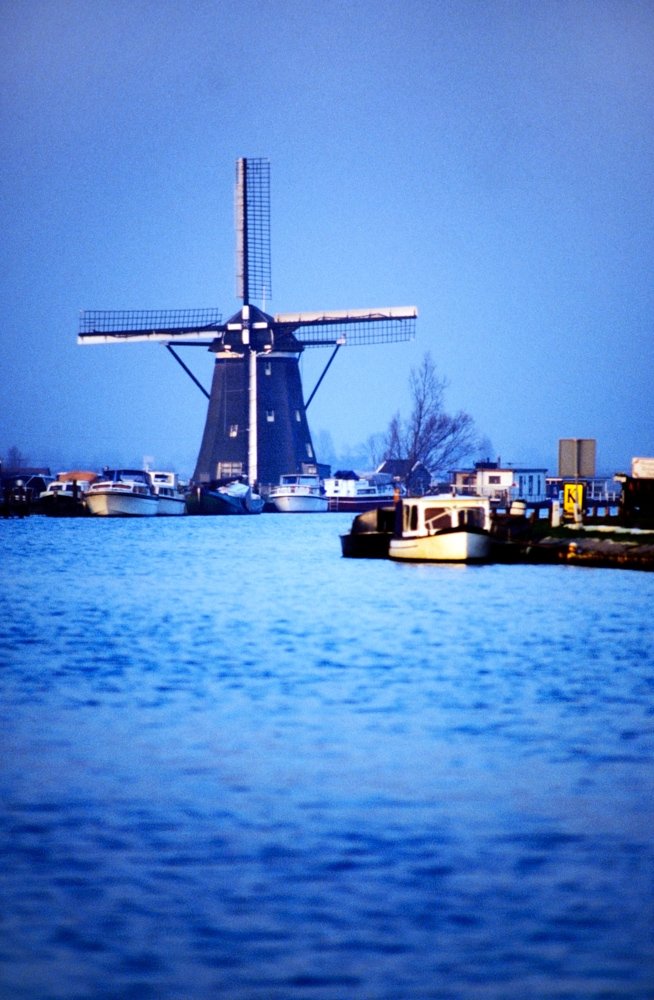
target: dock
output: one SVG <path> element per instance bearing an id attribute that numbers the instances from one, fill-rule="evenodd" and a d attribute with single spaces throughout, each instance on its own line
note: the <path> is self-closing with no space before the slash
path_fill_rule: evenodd
<path id="1" fill-rule="evenodd" d="M 554 518 L 551 503 L 538 503 L 525 506 L 524 515 L 516 517 L 508 511 L 494 513 L 492 533 L 493 539 L 492 560 L 497 562 L 561 564 L 644 570 L 654 570 L 654 527 L 648 523 L 643 527 L 625 525 L 621 510 L 611 503 L 595 502 L 581 512 L 578 521 Z"/>

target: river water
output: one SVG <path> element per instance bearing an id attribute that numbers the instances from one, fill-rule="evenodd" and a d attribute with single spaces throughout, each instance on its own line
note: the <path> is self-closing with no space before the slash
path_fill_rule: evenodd
<path id="1" fill-rule="evenodd" d="M 654 574 L 563 566 L 436 566 L 342 559 L 339 540 L 351 517 L 324 515 L 122 520 L 30 518 L 0 522 L 0 894 L 0 996 L 14 1000 L 397 1000 L 652 999 L 654 986 Z"/>

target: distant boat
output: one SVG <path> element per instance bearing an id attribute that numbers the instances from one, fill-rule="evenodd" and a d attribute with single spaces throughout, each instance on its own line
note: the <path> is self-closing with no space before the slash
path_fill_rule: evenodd
<path id="1" fill-rule="evenodd" d="M 36 510 L 40 513 L 50 516 L 86 516 L 88 512 L 85 500 L 86 495 L 91 484 L 99 477 L 96 472 L 80 470 L 59 473 L 55 480 L 48 484 L 46 490 L 40 493 Z"/>
<path id="2" fill-rule="evenodd" d="M 271 489 L 267 497 L 268 506 L 281 513 L 299 513 L 326 512 L 328 508 L 328 500 L 322 483 L 318 475 L 301 473 L 281 475 L 279 484 Z"/>
<path id="3" fill-rule="evenodd" d="M 12 481 L 4 481 L 2 488 L 2 495 L 0 503 L 0 510 L 3 517 L 24 517 L 30 514 L 32 507 L 32 489 L 25 486 L 23 480 L 17 478 Z"/>
<path id="4" fill-rule="evenodd" d="M 186 514 L 186 493 L 179 482 L 177 474 L 173 472 L 148 470 L 153 489 L 159 499 L 157 514 L 161 516 L 172 516 Z"/>
<path id="5" fill-rule="evenodd" d="M 197 485 L 189 491 L 187 498 L 187 510 L 190 515 L 244 515 L 259 514 L 263 511 L 264 501 L 260 495 L 256 493 L 246 484 L 238 480 L 224 481 L 218 481 L 205 485 Z"/>
<path id="6" fill-rule="evenodd" d="M 378 474 L 362 477 L 351 471 L 346 472 L 337 472 L 334 477 L 324 479 L 324 485 L 328 501 L 328 507 L 329 511 L 352 512 L 361 512 L 392 504 L 398 499 L 400 494 L 398 486 L 392 482 L 391 477 Z"/>
<path id="7" fill-rule="evenodd" d="M 391 559 L 406 561 L 461 562 L 480 561 L 488 558 L 491 550 L 490 523 L 490 502 L 488 497 L 435 495 L 412 498 L 404 498 L 401 502 L 395 531 L 389 545 L 389 555 Z"/>
<path id="8" fill-rule="evenodd" d="M 13 471 L 7 475 L 3 475 L 0 462 L 0 515 L 4 517 L 23 517 L 37 511 L 39 496 L 53 480 L 49 470 L 39 469 L 21 468 Z"/>
<path id="9" fill-rule="evenodd" d="M 97 481 L 91 484 L 86 495 L 86 503 L 89 513 L 96 516 L 135 517 L 140 516 L 152 516 L 157 515 L 159 500 L 152 486 L 148 472 L 144 470 L 119 469 L 115 470 L 105 470 Z"/>

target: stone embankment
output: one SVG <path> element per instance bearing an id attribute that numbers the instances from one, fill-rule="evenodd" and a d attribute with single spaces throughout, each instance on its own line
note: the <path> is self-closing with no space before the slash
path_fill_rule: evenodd
<path id="1" fill-rule="evenodd" d="M 534 563 L 552 563 L 598 567 L 633 569 L 650 571 L 654 569 L 654 532 L 611 528 L 604 531 L 599 527 L 586 528 L 578 525 L 540 531 L 533 531 L 520 538 L 496 542 L 494 546 L 494 557 L 499 561 Z"/>

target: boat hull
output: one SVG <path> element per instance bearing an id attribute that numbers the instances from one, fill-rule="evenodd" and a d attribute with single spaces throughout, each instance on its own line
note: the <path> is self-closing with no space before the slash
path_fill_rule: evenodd
<path id="1" fill-rule="evenodd" d="M 359 513 L 386 507 L 393 503 L 395 499 L 393 495 L 388 495 L 376 497 L 357 497 L 352 495 L 350 496 L 332 496 L 328 498 L 328 509 L 330 512 Z"/>
<path id="2" fill-rule="evenodd" d="M 46 496 L 42 496 L 38 503 L 37 512 L 48 516 L 57 517 L 71 517 L 88 516 L 89 512 L 83 497 L 79 497 L 75 498 L 69 495 L 59 495 L 54 494 Z"/>
<path id="3" fill-rule="evenodd" d="M 176 516 L 186 514 L 186 497 L 181 495 L 173 497 L 159 494 L 157 516 Z"/>
<path id="4" fill-rule="evenodd" d="M 390 535 L 385 532 L 371 532 L 357 534 L 349 533 L 340 536 L 342 555 L 347 558 L 382 559 L 388 558 L 389 552 Z"/>
<path id="5" fill-rule="evenodd" d="M 413 537 L 392 538 L 389 545 L 389 555 L 391 559 L 402 561 L 437 562 L 477 562 L 486 560 L 490 557 L 491 544 L 490 535 L 486 532 L 460 528 L 456 528 L 425 536 Z"/>
<path id="6" fill-rule="evenodd" d="M 144 496 L 126 492 L 122 493 L 115 491 L 100 491 L 87 494 L 86 503 L 89 514 L 96 516 L 119 517 L 132 517 L 153 516 L 157 514 L 158 508 L 158 499 L 154 496 Z"/>
<path id="7" fill-rule="evenodd" d="M 287 494 L 271 494 L 268 501 L 275 511 L 281 513 L 310 513 L 327 512 L 328 508 L 328 501 L 326 497 L 317 495 L 294 493 Z"/>

